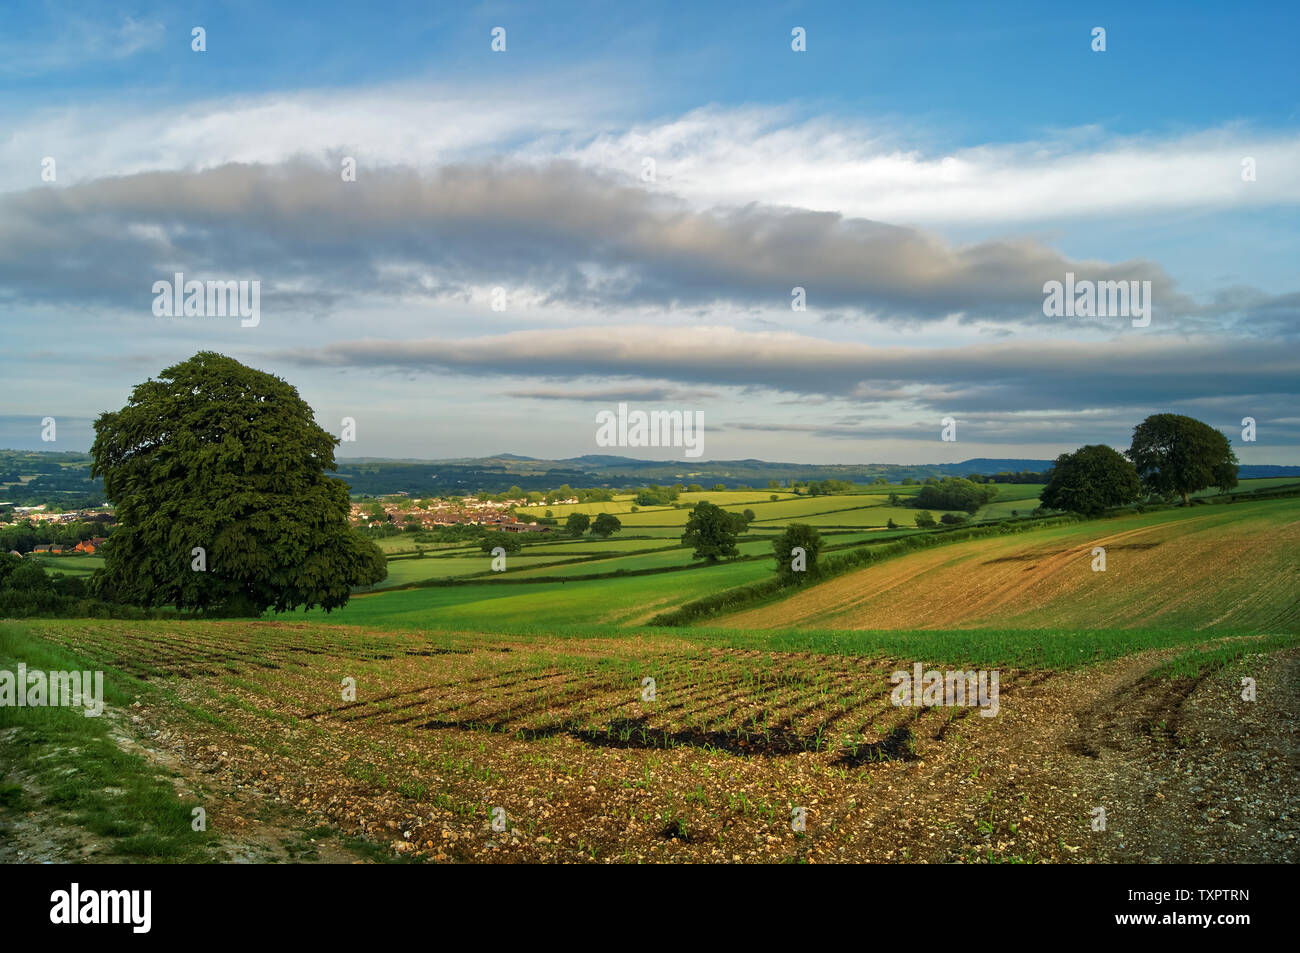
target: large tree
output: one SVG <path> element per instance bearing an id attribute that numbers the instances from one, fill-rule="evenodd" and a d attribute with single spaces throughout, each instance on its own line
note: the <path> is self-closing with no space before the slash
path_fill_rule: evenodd
<path id="1" fill-rule="evenodd" d="M 683 544 L 695 547 L 694 559 L 704 559 L 710 563 L 717 563 L 721 557 L 733 558 L 739 555 L 737 536 L 746 530 L 746 522 L 742 514 L 732 513 L 706 501 L 700 501 L 693 509 L 687 521 L 682 540 Z"/>
<path id="2" fill-rule="evenodd" d="M 1178 493 L 1186 505 L 1189 494 L 1213 486 L 1225 491 L 1237 486 L 1237 460 L 1225 435 L 1201 421 L 1186 416 L 1171 414 L 1158 414 L 1149 417 L 1135 428 L 1131 447 L 1127 453 L 1142 483 L 1151 493 L 1164 496 Z"/>
<path id="3" fill-rule="evenodd" d="M 1106 445 L 1089 445 L 1057 457 L 1041 496 L 1042 503 L 1046 508 L 1095 515 L 1109 508 L 1131 503 L 1137 499 L 1141 490 L 1138 474 L 1133 464 L 1117 451 Z"/>
<path id="4" fill-rule="evenodd" d="M 349 527 L 349 487 L 324 472 L 335 470 L 334 447 L 338 441 L 314 422 L 312 410 L 288 382 L 213 352 L 201 352 L 137 386 L 123 409 L 102 414 L 95 423 L 92 475 L 103 476 L 106 497 L 114 503 L 118 524 L 94 588 L 103 597 L 146 606 L 175 605 L 178 609 L 240 615 L 320 606 L 328 610 L 345 605 L 352 587 L 370 585 L 386 577 L 386 560 L 377 546 Z"/>

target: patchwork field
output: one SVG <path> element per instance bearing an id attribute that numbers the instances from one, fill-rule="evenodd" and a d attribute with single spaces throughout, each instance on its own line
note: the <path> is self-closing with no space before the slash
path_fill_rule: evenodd
<path id="1" fill-rule="evenodd" d="M 1300 500 L 1280 499 L 1166 510 L 938 544 L 888 558 L 768 604 L 685 628 L 646 627 L 656 613 L 773 577 L 769 537 L 745 538 L 742 561 L 696 566 L 675 539 L 547 540 L 508 558 L 509 570 L 465 582 L 359 594 L 341 611 L 242 621 L 0 620 L 0 670 L 28 664 L 104 670 L 106 711 L 99 720 L 60 708 L 0 708 L 0 861 L 155 860 L 710 862 L 1297 862 L 1300 786 L 1300 616 Z M 892 674 L 923 669 L 997 673 L 996 694 L 964 704 L 911 707 L 894 703 Z M 467 546 L 391 563 L 386 587 L 485 571 L 491 558 Z M 824 537 L 828 546 L 865 547 L 912 535 L 865 528 Z M 771 503 L 843 507 L 843 496 Z M 208 832 L 190 831 L 193 808 L 207 811 Z M 1092 572 L 1093 547 L 1106 547 L 1106 572 Z M 1111 818 L 1105 833 L 1090 826 L 1097 805 Z M 95 751 L 95 770 L 77 770 L 82 751 Z M 1242 698 L 1242 678 L 1253 679 L 1255 701 Z"/>

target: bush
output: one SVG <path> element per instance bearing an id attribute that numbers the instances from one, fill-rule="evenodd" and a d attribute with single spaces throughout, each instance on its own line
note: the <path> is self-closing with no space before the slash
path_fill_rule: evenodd
<path id="1" fill-rule="evenodd" d="M 914 517 L 915 524 L 918 528 L 925 529 L 935 528 L 937 524 L 932 514 L 927 510 L 923 510 Z"/>

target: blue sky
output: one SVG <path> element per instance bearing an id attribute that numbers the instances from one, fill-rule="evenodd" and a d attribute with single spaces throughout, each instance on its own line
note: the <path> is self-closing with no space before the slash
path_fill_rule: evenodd
<path id="1" fill-rule="evenodd" d="M 1300 88 L 1293 65 L 1300 15 L 1294 3 L 1241 3 L 1226 11 L 1190 4 L 762 4 L 387 4 L 149 4 L 10 3 L 0 50 L 0 321 L 0 446 L 85 450 L 95 414 L 122 405 L 134 384 L 201 349 L 217 349 L 294 382 L 333 433 L 344 415 L 358 420 L 358 440 L 339 454 L 452 457 L 507 451 L 554 458 L 594 451 L 594 414 L 619 402 L 705 413 L 705 457 L 929 463 L 978 456 L 1049 456 L 1091 441 L 1123 446 L 1134 424 L 1153 411 L 1187 412 L 1226 430 L 1244 462 L 1300 463 L 1296 331 L 1300 308 Z M 1122 317 L 1047 319 L 1040 286 L 1069 272 L 1085 278 L 1152 282 L 1153 321 L 1139 330 Z M 155 316 L 151 285 L 179 270 L 194 279 L 260 281 L 261 321 Z M 1259 443 L 1240 444 L 1241 417 L 1257 418 Z M 940 443 L 940 417 L 959 420 L 958 442 Z M 43 416 L 61 421 L 56 443 L 39 440 Z M 807 311 L 790 310 L 792 287 L 806 288 Z M 343 158 L 356 159 L 357 182 L 340 181 Z M 191 50 L 193 27 L 206 29 L 206 52 Z M 806 30 L 807 51 L 791 50 L 792 28 Z M 506 28 L 506 52 L 489 48 L 496 26 Z M 1093 27 L 1106 29 L 1106 52 L 1091 49 Z"/>

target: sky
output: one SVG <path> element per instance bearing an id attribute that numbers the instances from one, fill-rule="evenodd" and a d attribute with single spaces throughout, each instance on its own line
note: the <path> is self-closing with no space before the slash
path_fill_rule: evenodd
<path id="1" fill-rule="evenodd" d="M 334 435 L 356 422 L 337 455 L 445 459 L 509 452 L 553 459 L 597 452 L 675 460 L 683 448 L 598 446 L 597 414 L 627 408 L 702 414 L 704 458 L 826 463 L 942 463 L 977 457 L 1051 458 L 1089 442 L 1126 448 L 1134 426 L 1151 413 L 1186 413 L 1224 431 L 1243 463 L 1300 464 L 1300 83 L 1294 65 L 1300 10 L 1295 3 L 1184 4 L 884 3 L 392 3 L 19 3 L 6 4 L 0 54 L 0 448 L 86 451 L 97 414 L 124 406 L 134 386 L 200 351 L 215 350 L 291 382 Z M 243 282 L 257 314 L 162 314 L 156 282 Z M 1146 318 L 1113 307 L 1091 314 L 1047 312 L 1047 287 L 1117 281 L 1150 295 Z"/>

